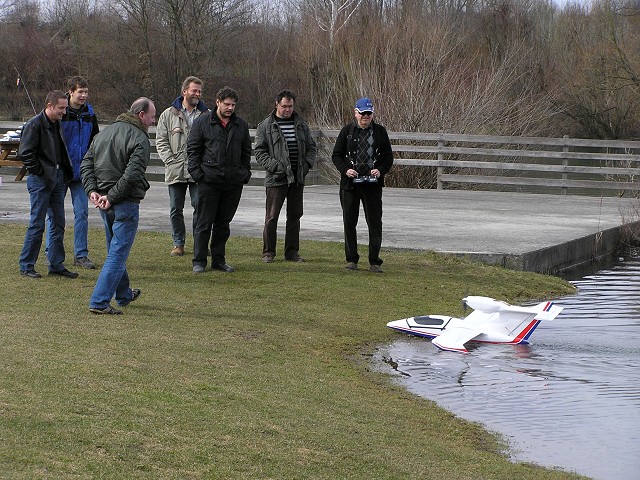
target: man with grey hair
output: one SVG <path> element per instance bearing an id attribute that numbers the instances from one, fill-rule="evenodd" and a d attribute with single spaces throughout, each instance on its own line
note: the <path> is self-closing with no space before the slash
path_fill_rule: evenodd
<path id="1" fill-rule="evenodd" d="M 197 186 L 187 170 L 186 144 L 190 129 L 195 119 L 208 110 L 201 98 L 203 81 L 194 76 L 189 76 L 183 82 L 181 90 L 182 95 L 176 98 L 172 105 L 161 114 L 158 121 L 156 132 L 156 149 L 165 167 L 165 182 L 168 186 L 170 205 L 170 220 L 172 232 L 173 247 L 170 256 L 184 256 L 186 230 L 183 213 L 187 190 L 189 190 L 191 204 L 194 210 L 192 226 L 192 232 L 195 227 L 195 213 L 197 198 Z"/>
<path id="2" fill-rule="evenodd" d="M 90 200 L 100 211 L 105 227 L 107 250 L 107 255 L 90 300 L 89 307 L 90 312 L 96 314 L 122 314 L 122 311 L 112 307 L 110 302 L 114 295 L 118 305 L 123 308 L 140 296 L 140 289 L 131 289 L 126 268 L 126 262 L 136 235 L 139 219 L 139 205 L 150 185 L 144 175 L 150 159 L 150 144 L 148 136 L 148 128 L 154 123 L 156 110 L 153 102 L 144 96 L 134 101 L 128 111 L 118 116 L 115 123 L 107 127 L 94 139 L 81 164 L 81 173 L 84 189 Z"/>

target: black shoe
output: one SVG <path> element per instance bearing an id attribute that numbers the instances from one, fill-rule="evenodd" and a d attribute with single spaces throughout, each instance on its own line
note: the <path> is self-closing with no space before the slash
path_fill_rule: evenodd
<path id="1" fill-rule="evenodd" d="M 132 299 L 125 303 L 118 303 L 118 306 L 122 307 L 126 307 L 127 306 L 132 302 L 133 302 L 140 296 L 141 292 L 141 290 L 139 289 L 131 289 L 132 295 Z"/>
<path id="2" fill-rule="evenodd" d="M 305 262 L 305 259 L 302 257 L 296 254 L 297 255 L 292 255 L 291 257 L 287 258 L 285 258 L 285 261 L 294 262 L 300 263 Z"/>
<path id="3" fill-rule="evenodd" d="M 42 277 L 42 275 L 32 269 L 33 270 L 30 270 L 20 271 L 20 275 L 30 278 L 36 279 Z"/>
<path id="4" fill-rule="evenodd" d="M 214 270 L 218 270 L 222 271 L 226 273 L 231 273 L 235 271 L 235 269 L 231 266 L 225 263 L 221 264 L 216 264 L 212 265 L 211 269 Z"/>
<path id="5" fill-rule="evenodd" d="M 120 310 L 118 310 L 114 308 L 110 305 L 108 305 L 108 306 L 102 309 L 96 308 L 90 308 L 89 311 L 94 314 L 99 315 L 121 315 L 124 313 Z"/>
<path id="6" fill-rule="evenodd" d="M 193 273 L 200 274 L 205 272 L 205 266 L 201 265 L 194 265 L 192 271 L 193 269 Z"/>
<path id="7" fill-rule="evenodd" d="M 49 271 L 49 276 L 54 275 L 61 276 L 66 278 L 73 279 L 77 278 L 80 275 L 76 272 L 74 272 L 67 270 L 69 269 L 64 268 L 63 270 L 57 271 Z"/>

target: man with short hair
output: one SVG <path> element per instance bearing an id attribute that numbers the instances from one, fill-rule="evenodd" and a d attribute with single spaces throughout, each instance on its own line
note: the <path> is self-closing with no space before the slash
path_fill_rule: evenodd
<path id="1" fill-rule="evenodd" d="M 170 203 L 170 219 L 172 231 L 173 248 L 170 256 L 183 256 L 185 243 L 186 231 L 183 212 L 187 189 L 188 188 L 192 206 L 195 212 L 197 197 L 197 186 L 187 169 L 188 165 L 186 151 L 187 138 L 194 120 L 209 110 L 201 99 L 203 81 L 194 76 L 189 76 L 183 81 L 181 91 L 182 95 L 176 98 L 172 105 L 161 114 L 156 128 L 156 149 L 165 166 L 165 182 L 168 186 Z M 192 224 L 192 233 L 195 226 L 195 213 Z"/>
<path id="2" fill-rule="evenodd" d="M 66 188 L 71 195 L 74 217 L 74 265 L 89 269 L 94 269 L 95 265 L 88 257 L 88 198 L 83 188 L 80 176 L 80 166 L 84 156 L 92 140 L 99 132 L 98 120 L 91 105 L 87 102 L 89 90 L 87 80 L 80 76 L 72 76 L 67 83 L 67 90 L 68 106 L 60 124 L 66 145 L 73 172 L 73 178 Z M 51 216 L 49 214 L 48 218 L 47 245 L 49 245 L 51 232 L 50 223 Z"/>
<path id="3" fill-rule="evenodd" d="M 49 274 L 70 278 L 77 278 L 79 273 L 70 271 L 65 267 L 64 236 L 65 223 L 64 200 L 66 184 L 71 181 L 73 174 L 60 126 L 60 121 L 64 116 L 68 103 L 65 93 L 59 90 L 48 92 L 45 102 L 46 108 L 26 123 L 23 129 L 18 154 L 28 172 L 27 187 L 30 197 L 30 219 L 19 261 L 20 275 L 34 279 L 42 277 L 35 269 L 35 264 L 38 258 L 44 233 L 47 211 L 50 210 L 51 221 L 50 226 L 51 233 L 48 252 Z"/>
<path id="4" fill-rule="evenodd" d="M 145 177 L 145 172 L 150 160 L 150 144 L 147 129 L 154 123 L 156 111 L 153 101 L 143 96 L 134 101 L 129 110 L 118 116 L 115 123 L 107 127 L 95 138 L 85 156 L 81 166 L 81 173 L 84 189 L 92 203 L 99 209 L 104 222 L 107 248 L 107 256 L 96 283 L 89 305 L 90 313 L 97 314 L 119 315 L 123 312 L 112 307 L 110 301 L 114 296 L 119 307 L 125 307 L 138 298 L 142 291 L 130 288 L 126 263 L 136 235 L 139 221 L 139 205 L 150 186 Z"/>
<path id="5" fill-rule="evenodd" d="M 303 194 L 306 176 L 315 162 L 316 152 L 316 145 L 310 133 L 309 127 L 302 117 L 294 111 L 295 95 L 287 89 L 277 95 L 275 101 L 275 110 L 258 125 L 255 142 L 255 151 L 256 161 L 265 168 L 266 206 L 265 223 L 263 233 L 263 243 L 262 260 L 266 263 L 273 263 L 276 252 L 278 219 L 285 200 L 287 201 L 284 255 L 285 260 L 295 262 L 305 261 L 299 254 L 300 219 L 303 214 Z"/>
<path id="6" fill-rule="evenodd" d="M 224 87 L 216 94 L 216 110 L 199 116 L 195 121 L 190 132 L 187 143 L 188 171 L 197 184 L 196 226 L 194 232 L 193 273 L 204 273 L 207 263 L 207 256 L 210 241 L 211 269 L 230 273 L 234 271 L 233 267 L 226 263 L 225 249 L 230 233 L 229 226 L 237 210 L 244 185 L 251 179 L 251 154 L 252 146 L 247 122 L 234 113 L 238 98 L 237 92 L 228 87 Z"/>
<path id="7" fill-rule="evenodd" d="M 381 266 L 383 262 L 379 256 L 382 240 L 382 189 L 384 185 L 384 177 L 393 166 L 393 153 L 386 129 L 381 125 L 373 121 L 374 108 L 371 99 L 364 97 L 357 101 L 354 109 L 355 121 L 343 127 L 337 138 L 331 159 L 341 175 L 340 188 L 340 199 L 343 212 L 343 219 L 345 238 L 345 254 L 347 263 L 345 268 L 356 271 L 359 258 L 357 247 L 357 235 L 356 228 L 358 221 L 360 203 L 362 203 L 368 228 L 369 238 L 369 270 L 374 273 L 383 273 Z"/>

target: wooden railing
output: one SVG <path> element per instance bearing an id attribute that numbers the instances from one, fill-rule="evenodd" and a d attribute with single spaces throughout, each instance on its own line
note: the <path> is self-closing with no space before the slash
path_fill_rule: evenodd
<path id="1" fill-rule="evenodd" d="M 395 159 L 393 164 L 405 168 L 416 167 L 432 169 L 436 188 L 506 188 L 567 194 L 578 189 L 598 192 L 604 194 L 619 194 L 624 191 L 639 192 L 640 185 L 640 141 L 617 141 L 562 138 L 470 135 L 442 133 L 417 133 L 389 132 Z M 310 172 L 310 183 L 321 181 L 321 170 L 331 171 L 331 152 L 339 130 L 312 130 L 319 148 L 316 168 Z M 147 172 L 156 180 L 162 180 L 164 167 L 155 150 L 155 131 L 152 127 L 152 160 Z M 252 157 L 254 183 L 263 181 L 264 173 Z M 0 132 L 16 128 L 21 124 L 14 122 L 0 122 Z M 253 140 L 256 132 L 252 128 L 250 132 Z"/>
<path id="2" fill-rule="evenodd" d="M 389 132 L 395 158 L 394 164 L 409 167 L 428 167 L 436 169 L 436 188 L 443 189 L 458 184 L 525 186 L 548 189 L 555 188 L 558 193 L 568 194 L 569 189 L 583 189 L 605 191 L 640 191 L 640 141 L 618 141 L 563 138 L 473 135 L 438 133 L 411 133 Z M 327 130 L 316 133 L 320 136 L 335 142 L 338 130 Z"/>

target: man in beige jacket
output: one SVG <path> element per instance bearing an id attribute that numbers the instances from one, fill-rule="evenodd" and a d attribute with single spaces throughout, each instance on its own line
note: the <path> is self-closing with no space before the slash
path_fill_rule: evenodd
<path id="1" fill-rule="evenodd" d="M 189 132 L 194 120 L 208 110 L 201 98 L 203 81 L 193 76 L 189 76 L 182 82 L 182 95 L 175 99 L 173 104 L 162 113 L 158 121 L 156 135 L 156 149 L 165 166 L 165 182 L 168 186 L 170 202 L 170 219 L 172 231 L 173 247 L 171 251 L 171 256 L 184 256 L 184 250 L 186 231 L 183 210 L 188 188 L 192 206 L 195 212 L 197 197 L 196 191 L 197 186 L 188 172 L 187 167 L 186 145 Z M 195 225 L 195 214 L 192 229 Z"/>

